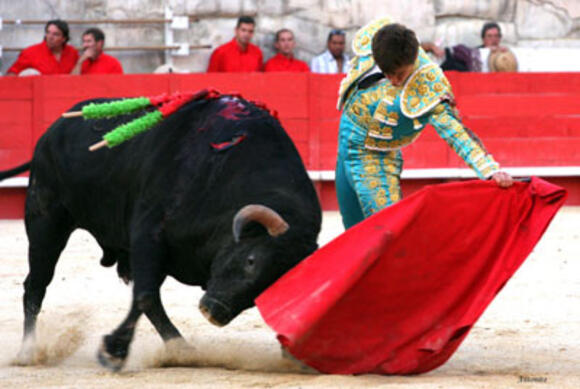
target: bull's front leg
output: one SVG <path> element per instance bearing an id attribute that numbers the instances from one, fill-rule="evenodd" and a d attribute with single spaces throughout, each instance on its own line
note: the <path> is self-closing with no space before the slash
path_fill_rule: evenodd
<path id="1" fill-rule="evenodd" d="M 101 365 L 113 371 L 118 371 L 124 366 L 128 353 L 129 346 L 132 340 L 137 322 L 142 313 L 134 297 L 131 308 L 125 320 L 111 333 L 103 337 L 102 343 L 98 352 L 98 359 Z"/>
<path id="2" fill-rule="evenodd" d="M 162 305 L 160 295 L 160 288 L 166 276 L 163 269 L 163 264 L 167 254 L 166 245 L 155 228 L 145 229 L 146 223 L 140 222 L 131 244 L 131 252 L 130 256 L 132 276 L 134 281 L 132 306 L 129 313 L 125 320 L 111 334 L 104 336 L 98 355 L 98 359 L 102 365 L 114 371 L 120 370 L 124 365 L 127 357 L 130 344 L 133 338 L 136 325 L 141 314 L 145 313 L 165 342 L 174 339 L 184 339 L 169 319 Z"/>
<path id="3" fill-rule="evenodd" d="M 142 307 L 146 315 L 166 344 L 170 340 L 183 340 L 182 336 L 176 327 L 172 323 L 167 315 L 160 298 L 160 294 L 158 292 L 156 295 L 146 296 L 142 302 Z"/>

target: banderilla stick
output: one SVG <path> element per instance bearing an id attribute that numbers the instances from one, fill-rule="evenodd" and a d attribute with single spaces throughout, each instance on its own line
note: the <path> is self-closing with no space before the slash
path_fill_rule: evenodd
<path id="1" fill-rule="evenodd" d="M 105 140 L 103 140 L 94 144 L 89 147 L 89 151 L 94 151 L 106 146 L 108 146 L 108 142 Z"/>
<path id="2" fill-rule="evenodd" d="M 83 112 L 81 111 L 72 111 L 70 112 L 66 112 L 62 114 L 63 119 L 64 118 L 81 117 L 83 116 Z"/>

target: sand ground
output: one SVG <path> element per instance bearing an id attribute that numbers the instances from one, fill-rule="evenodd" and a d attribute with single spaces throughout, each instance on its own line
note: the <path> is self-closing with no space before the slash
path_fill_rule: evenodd
<path id="1" fill-rule="evenodd" d="M 39 317 L 38 340 L 39 346 L 38 365 L 27 367 L 12 366 L 12 362 L 20 346 L 22 326 L 22 284 L 27 272 L 27 240 L 22 221 L 0 220 L 0 387 L 13 388 L 156 388 L 173 387 L 204 388 L 550 388 L 580 388 L 580 207 L 564 207 L 557 215 L 549 229 L 528 259 L 487 310 L 453 357 L 443 366 L 427 374 L 411 377 L 394 377 L 373 375 L 343 376 L 306 373 L 282 357 L 275 335 L 265 324 L 255 308 L 245 312 L 224 328 L 214 327 L 203 318 L 196 306 L 203 291 L 168 280 L 163 287 L 162 297 L 170 317 L 196 351 L 177 361 L 166 354 L 162 342 L 146 320 L 140 320 L 127 365 L 121 373 L 111 373 L 100 367 L 95 357 L 101 336 L 112 330 L 123 319 L 129 305 L 130 289 L 117 278 L 114 270 L 98 265 L 101 253 L 91 236 L 83 231 L 75 232 L 62 256 Z M 324 244 L 342 232 L 337 212 L 326 212 L 320 242 Z"/>

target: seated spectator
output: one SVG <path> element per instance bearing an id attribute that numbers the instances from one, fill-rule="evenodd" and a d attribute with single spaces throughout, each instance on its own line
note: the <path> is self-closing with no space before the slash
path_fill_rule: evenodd
<path id="1" fill-rule="evenodd" d="M 482 57 L 487 56 L 487 59 L 484 63 L 483 70 L 491 72 L 514 72 L 518 70 L 518 62 L 516 56 L 508 47 L 501 45 L 502 33 L 499 24 L 495 22 L 488 22 L 483 25 L 481 33 L 482 43 L 479 47 Z"/>
<path id="2" fill-rule="evenodd" d="M 82 34 L 82 54 L 73 71 L 74 74 L 88 74 L 123 74 L 122 64 L 115 58 L 103 52 L 103 48 L 105 41 L 105 36 L 102 30 L 95 28 L 89 28 Z"/>
<path id="3" fill-rule="evenodd" d="M 502 39 L 501 29 L 498 23 L 494 22 L 488 22 L 483 25 L 481 33 L 482 43 L 478 48 L 489 48 L 492 52 L 497 50 L 501 51 L 505 51 L 508 49 L 506 47 L 501 45 L 501 37 Z"/>
<path id="4" fill-rule="evenodd" d="M 264 67 L 264 72 L 309 72 L 309 67 L 305 62 L 295 59 L 293 53 L 296 43 L 293 32 L 288 29 L 282 29 L 276 32 L 275 41 L 274 45 L 277 51 L 276 55 L 267 61 Z"/>
<path id="5" fill-rule="evenodd" d="M 459 44 L 452 47 L 445 47 L 444 61 L 440 65 L 441 68 L 446 71 L 448 70 L 480 72 L 482 69 L 482 62 L 480 56 L 479 49 L 475 48 L 471 48 L 463 44 Z"/>
<path id="6" fill-rule="evenodd" d="M 258 46 L 252 44 L 251 41 L 254 34 L 255 22 L 253 18 L 249 16 L 242 16 L 238 19 L 235 31 L 235 36 L 231 41 L 216 48 L 211 56 L 208 68 L 208 72 L 252 72 L 261 71 L 262 67 L 263 57 L 262 53 Z"/>
<path id="7" fill-rule="evenodd" d="M 466 72 L 469 71 L 478 72 L 482 70 L 482 62 L 480 58 L 479 48 L 471 48 L 463 44 L 460 44 L 449 47 L 441 47 L 432 42 L 421 42 L 420 45 L 427 53 L 431 53 L 434 57 L 432 60 L 438 63 L 442 70 L 446 71 L 451 70 Z"/>
<path id="8" fill-rule="evenodd" d="M 349 58 L 345 52 L 345 32 L 341 30 L 331 30 L 328 36 L 327 43 L 327 50 L 321 54 L 312 59 L 310 68 L 313 73 L 346 73 L 350 69 Z"/>
<path id="9" fill-rule="evenodd" d="M 23 70 L 31 68 L 35 69 L 43 75 L 62 74 L 70 74 L 78 60 L 78 54 L 76 49 L 67 43 L 69 40 L 69 28 L 67 23 L 62 20 L 49 20 L 45 26 L 45 33 L 44 40 L 40 43 L 29 47 L 21 51 L 20 55 L 15 62 L 7 71 L 7 75 L 15 75 L 20 74 Z"/>

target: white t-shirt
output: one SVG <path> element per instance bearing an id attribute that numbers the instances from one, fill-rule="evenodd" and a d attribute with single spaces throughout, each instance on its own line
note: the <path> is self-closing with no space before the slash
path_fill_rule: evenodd
<path id="1" fill-rule="evenodd" d="M 319 55 L 315 57 L 311 60 L 310 67 L 311 72 L 315 73 L 334 74 L 339 73 L 336 59 L 332 55 L 329 50 L 327 50 Z M 343 73 L 347 73 L 350 68 L 349 57 L 343 52 Z"/>

